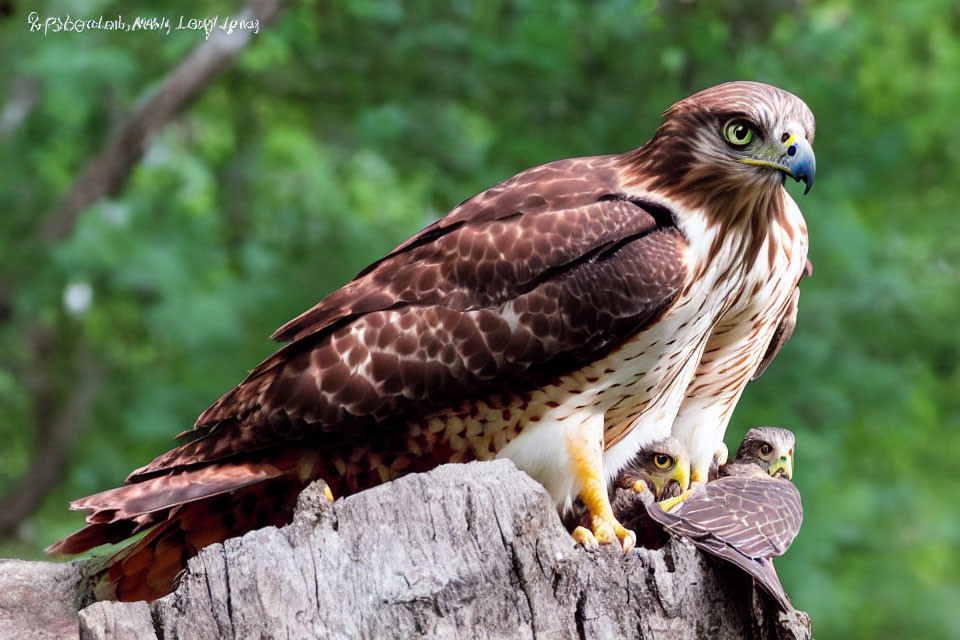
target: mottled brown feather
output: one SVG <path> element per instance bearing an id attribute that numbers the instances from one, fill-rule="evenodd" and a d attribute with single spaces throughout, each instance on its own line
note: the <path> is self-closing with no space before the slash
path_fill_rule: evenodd
<path id="1" fill-rule="evenodd" d="M 295 338 L 199 417 L 197 431 L 186 434 L 188 442 L 133 473 L 131 481 L 276 445 L 278 440 L 310 439 L 330 448 L 415 415 L 505 389 L 522 391 L 598 358 L 655 320 L 680 291 L 687 277 L 683 255 L 686 241 L 659 209 L 617 197 L 613 156 L 563 161 L 532 169 L 468 201 L 280 331 L 279 336 Z M 510 277 L 479 278 L 482 264 Z"/>
<path id="2" fill-rule="evenodd" d="M 703 486 L 702 491 L 681 504 L 673 513 L 688 521 L 709 530 L 711 534 L 750 558 L 768 558 L 784 554 L 799 531 L 802 521 L 802 505 L 799 491 L 789 480 L 773 478 L 760 471 L 758 475 L 749 477 L 722 477 Z"/>
<path id="3" fill-rule="evenodd" d="M 91 561 L 100 565 L 102 569 L 87 567 L 97 599 L 113 599 L 126 601 L 152 600 L 167 594 L 175 587 L 188 558 L 194 556 L 203 546 L 265 526 L 281 526 L 290 523 L 296 498 L 306 484 L 296 476 L 284 476 L 239 489 L 227 496 L 216 496 L 182 505 L 172 511 L 169 518 L 152 529 L 143 538 L 105 559 Z M 244 504 L 254 504 L 256 509 L 237 508 Z"/>

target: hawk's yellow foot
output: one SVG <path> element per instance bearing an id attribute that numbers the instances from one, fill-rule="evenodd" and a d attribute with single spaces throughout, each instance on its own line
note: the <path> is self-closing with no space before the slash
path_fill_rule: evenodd
<path id="1" fill-rule="evenodd" d="M 613 518 L 612 522 L 592 523 L 594 532 L 582 526 L 576 527 L 571 534 L 575 541 L 591 551 L 598 548 L 600 544 L 607 544 L 618 540 L 625 554 L 636 545 L 636 534 L 626 528 Z"/>
<path id="2" fill-rule="evenodd" d="M 607 544 L 618 541 L 624 553 L 626 553 L 636 545 L 636 536 L 634 532 L 623 527 L 615 518 L 611 512 L 608 518 L 597 516 L 591 516 L 592 533 L 598 544 Z"/>
<path id="3" fill-rule="evenodd" d="M 658 503 L 662 509 L 666 512 L 683 502 L 691 496 L 693 490 L 692 488 L 686 490 L 678 496 L 663 500 Z"/>

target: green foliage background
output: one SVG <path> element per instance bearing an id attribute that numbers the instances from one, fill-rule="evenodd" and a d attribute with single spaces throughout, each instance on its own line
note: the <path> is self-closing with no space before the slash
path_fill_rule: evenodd
<path id="1" fill-rule="evenodd" d="M 276 347 L 265 336 L 457 202 L 529 166 L 564 157 L 620 152 L 645 142 L 670 103 L 706 86 L 737 78 L 774 83 L 804 98 L 817 116 L 818 180 L 810 196 L 798 199 L 808 221 L 815 276 L 804 283 L 798 330 L 770 370 L 747 390 L 727 434 L 732 448 L 750 424 L 781 424 L 797 431 L 797 477 L 807 509 L 800 537 L 777 567 L 797 606 L 811 612 L 818 638 L 960 638 L 960 484 L 955 480 L 960 439 L 960 6 L 953 0 L 626 1 L 488 0 L 484 2 L 343 0 L 294 3 L 186 112 L 156 137 L 124 190 L 84 212 L 74 232 L 61 242 L 42 239 L 43 221 L 123 116 L 202 38 L 195 33 L 29 34 L 26 13 L 179 17 L 237 13 L 236 1 L 88 2 L 17 2 L 13 15 L 0 19 L 0 105 L 8 104 L 28 82 L 37 98 L 21 123 L 0 130 L 0 277 L 10 299 L 0 318 L 0 496 L 35 461 L 30 336 L 40 328 L 54 337 L 42 374 L 54 378 L 55 402 L 63 402 L 79 382 L 78 349 L 107 373 L 58 487 L 14 536 L 0 543 L 0 555 L 39 559 L 43 547 L 80 525 L 82 516 L 66 511 L 66 501 L 115 485 L 130 470 L 170 447 L 172 436 Z M 92 287 L 92 305 L 79 315 L 66 311 L 63 293 L 78 282 Z"/>

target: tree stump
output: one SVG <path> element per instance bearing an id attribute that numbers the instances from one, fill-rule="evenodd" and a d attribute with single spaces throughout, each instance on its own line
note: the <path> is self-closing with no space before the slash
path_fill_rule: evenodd
<path id="1" fill-rule="evenodd" d="M 76 611 L 86 599 L 79 563 L 59 564 L 0 561 L 0 638 L 164 639 L 255 638 L 615 638 L 810 639 L 809 618 L 803 613 L 781 614 L 741 571 L 702 555 L 690 543 L 672 539 L 659 550 L 635 549 L 625 555 L 613 547 L 590 552 L 573 544 L 544 488 L 506 461 L 443 466 L 425 474 L 414 474 L 330 504 L 323 496 L 322 485 L 313 485 L 301 494 L 294 523 L 281 529 L 267 528 L 205 548 L 190 564 L 177 591 L 153 603 L 96 603 Z"/>

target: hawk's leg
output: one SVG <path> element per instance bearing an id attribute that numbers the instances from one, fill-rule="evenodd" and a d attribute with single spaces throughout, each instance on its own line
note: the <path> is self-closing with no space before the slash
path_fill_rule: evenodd
<path id="1" fill-rule="evenodd" d="M 576 528 L 572 535 L 576 541 L 588 547 L 619 541 L 624 552 L 628 551 L 636 544 L 636 534 L 621 525 L 614 516 L 608 495 L 602 462 L 604 421 L 602 415 L 592 417 L 567 435 L 567 444 L 575 477 L 582 488 L 580 494 L 590 514 L 590 531 L 581 526 Z"/>

